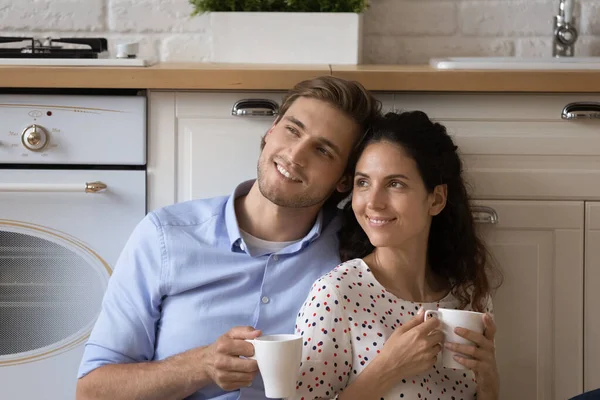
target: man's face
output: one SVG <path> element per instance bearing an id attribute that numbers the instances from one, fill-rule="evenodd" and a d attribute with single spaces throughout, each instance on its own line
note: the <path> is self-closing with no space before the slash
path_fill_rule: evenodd
<path id="1" fill-rule="evenodd" d="M 258 184 L 261 194 L 273 203 L 281 207 L 298 208 L 321 206 L 340 184 L 350 153 L 359 136 L 359 126 L 342 112 L 324 101 L 301 97 L 294 101 L 285 114 L 270 128 L 265 137 L 265 145 L 261 153 L 258 164 Z"/>

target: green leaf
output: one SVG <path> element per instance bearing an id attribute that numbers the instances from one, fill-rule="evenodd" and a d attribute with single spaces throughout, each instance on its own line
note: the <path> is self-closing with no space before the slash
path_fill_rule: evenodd
<path id="1" fill-rule="evenodd" d="M 193 16 L 207 12 L 233 12 L 237 11 L 262 12 L 346 12 L 361 13 L 369 7 L 368 0 L 189 0 L 194 9 L 192 13 Z"/>

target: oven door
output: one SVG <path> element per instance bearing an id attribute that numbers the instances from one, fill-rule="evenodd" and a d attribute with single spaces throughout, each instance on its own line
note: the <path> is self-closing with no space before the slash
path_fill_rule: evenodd
<path id="1" fill-rule="evenodd" d="M 102 298 L 112 269 L 128 237 L 136 225 L 145 215 L 146 184 L 145 171 L 134 170 L 0 170 L 0 391 L 5 399 L 74 399 L 77 373 L 85 342 L 99 313 Z"/>

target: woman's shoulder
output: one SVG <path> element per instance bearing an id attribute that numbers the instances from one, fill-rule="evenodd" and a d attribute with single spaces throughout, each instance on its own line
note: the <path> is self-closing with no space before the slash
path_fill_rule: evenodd
<path id="1" fill-rule="evenodd" d="M 366 268 L 368 268 L 362 259 L 356 258 L 339 264 L 331 270 L 320 277 L 315 281 L 313 286 L 320 284 L 324 284 L 339 285 L 340 282 L 355 277 L 362 277 L 363 274 Z"/>

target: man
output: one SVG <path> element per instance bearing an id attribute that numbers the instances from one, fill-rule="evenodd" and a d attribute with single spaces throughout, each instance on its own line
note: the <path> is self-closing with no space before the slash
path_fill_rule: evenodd
<path id="1" fill-rule="evenodd" d="M 133 232 L 118 261 L 104 299 L 101 313 L 87 344 L 80 369 L 77 400 L 104 399 L 264 399 L 264 392 L 256 361 L 244 358 L 253 355 L 253 346 L 244 341 L 264 334 L 293 333 L 296 315 L 314 280 L 339 263 L 336 234 L 339 227 L 332 204 L 334 192 L 347 190 L 351 186 L 345 171 L 352 152 L 370 121 L 380 110 L 380 105 L 360 84 L 331 77 L 322 77 L 300 83 L 289 92 L 283 102 L 279 115 L 263 139 L 256 181 L 241 183 L 230 196 L 180 203 L 149 213 Z"/>

